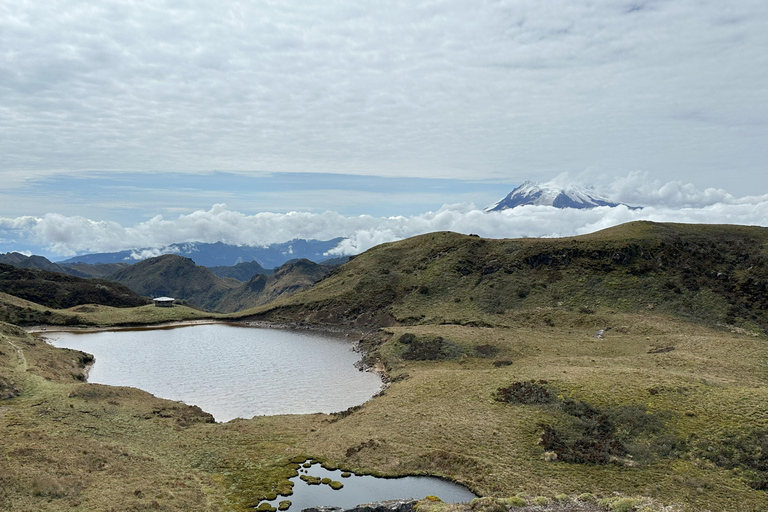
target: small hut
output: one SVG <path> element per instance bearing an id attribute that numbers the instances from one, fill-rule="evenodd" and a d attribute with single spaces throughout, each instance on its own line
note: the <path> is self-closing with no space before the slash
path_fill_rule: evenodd
<path id="1" fill-rule="evenodd" d="M 174 298 L 166 297 L 158 297 L 153 299 L 154 305 L 157 307 L 172 307 L 175 299 Z"/>

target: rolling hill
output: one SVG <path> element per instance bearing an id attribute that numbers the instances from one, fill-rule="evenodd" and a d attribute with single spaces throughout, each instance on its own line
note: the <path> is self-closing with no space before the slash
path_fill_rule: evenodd
<path id="1" fill-rule="evenodd" d="M 204 267 L 198 266 L 189 258 L 169 254 L 145 260 L 120 270 L 110 275 L 110 279 L 123 284 L 140 295 L 150 297 L 170 296 L 200 308 L 213 310 L 226 292 L 239 286 L 238 281 L 221 279 Z"/>
<path id="2" fill-rule="evenodd" d="M 0 392 L 7 450 L 0 501 L 19 510 L 107 509 L 118 503 L 127 510 L 255 510 L 263 500 L 291 493 L 289 480 L 309 458 L 330 467 L 385 476 L 434 475 L 464 484 L 484 498 L 459 506 L 426 499 L 417 506 L 431 512 L 484 512 L 522 510 L 764 511 L 768 486 L 766 343 L 768 228 L 637 222 L 579 237 L 557 239 L 488 240 L 451 233 L 434 233 L 376 247 L 331 271 L 310 288 L 239 313 L 239 319 L 339 328 L 365 352 L 365 362 L 383 372 L 389 387 L 364 404 L 332 414 L 262 416 L 217 424 L 198 408 L 158 399 L 140 390 L 83 383 L 87 354 L 57 349 L 13 326 L 0 323 Z M 81 306 L 50 312 L 58 323 L 90 323 L 104 326 L 216 317 L 187 308 Z M 247 283 L 255 294 L 281 285 L 268 280 L 280 276 L 286 289 L 314 268 L 299 260 Z M 150 275 L 187 280 L 208 278 L 185 260 L 157 261 Z M 44 314 L 43 307 L 0 293 L 0 303 Z"/>
<path id="3" fill-rule="evenodd" d="M 83 320 L 76 316 L 69 316 L 50 310 L 61 310 L 78 306 L 83 307 L 88 304 L 101 304 L 109 307 L 130 308 L 147 304 L 148 300 L 119 283 L 96 279 L 87 279 L 38 269 L 22 268 L 0 263 L 0 292 L 4 296 L 0 298 L 0 320 L 20 325 L 39 324 L 78 324 Z"/>
<path id="4" fill-rule="evenodd" d="M 276 269 L 272 275 L 257 274 L 241 287 L 232 289 L 216 304 L 216 310 L 224 312 L 234 312 L 269 303 L 281 297 L 290 295 L 310 287 L 327 275 L 331 270 L 328 266 L 317 264 L 306 259 L 301 259 L 286 263 Z"/>
<path id="5" fill-rule="evenodd" d="M 621 312 L 657 312 L 699 322 L 729 324 L 760 332 L 768 332 L 768 228 L 718 225 L 660 224 L 642 221 L 627 224 L 588 235 L 557 239 L 490 240 L 446 232 L 428 234 L 376 247 L 352 259 L 314 287 L 257 312 L 264 317 L 314 323 L 372 325 L 417 324 L 504 324 L 505 318 L 520 311 L 545 310 L 555 314 L 559 310 L 590 312 L 609 310 Z"/>
<path id="6" fill-rule="evenodd" d="M 311 286 L 317 281 L 330 272 L 330 268 L 305 259 L 288 262 L 270 274 L 258 273 L 247 282 L 243 283 L 235 279 L 218 277 L 208 268 L 196 265 L 191 259 L 175 255 L 165 255 L 146 260 L 122 269 L 110 275 L 110 279 L 123 284 L 140 295 L 148 297 L 169 296 L 188 304 L 209 311 L 230 312 L 267 303 L 279 297 L 291 294 Z M 253 269 L 253 264 L 249 264 L 249 268 Z"/>

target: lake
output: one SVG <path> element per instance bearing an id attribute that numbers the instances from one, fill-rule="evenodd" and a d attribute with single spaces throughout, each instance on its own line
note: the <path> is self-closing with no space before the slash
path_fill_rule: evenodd
<path id="1" fill-rule="evenodd" d="M 56 332 L 45 335 L 54 346 L 79 350 L 95 355 L 95 363 L 90 370 L 88 382 L 119 386 L 132 386 L 149 392 L 156 396 L 199 406 L 220 422 L 260 415 L 323 413 L 337 412 L 365 402 L 382 389 L 380 377 L 376 373 L 359 371 L 354 365 L 360 358 L 360 354 L 353 351 L 351 342 L 345 339 L 292 330 L 245 327 L 226 324 L 210 324 L 160 329 L 123 330 L 82 333 Z"/>

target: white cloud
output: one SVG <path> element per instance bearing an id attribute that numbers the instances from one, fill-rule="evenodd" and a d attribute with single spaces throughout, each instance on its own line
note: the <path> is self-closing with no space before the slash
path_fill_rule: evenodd
<path id="1" fill-rule="evenodd" d="M 631 206 L 658 206 L 664 208 L 701 208 L 719 203 L 726 204 L 756 204 L 766 201 L 767 195 L 758 195 L 736 198 L 724 189 L 708 188 L 701 190 L 691 183 L 686 183 L 678 180 L 666 182 L 651 178 L 648 172 L 634 171 L 622 176 L 609 175 L 596 172 L 585 171 L 578 173 L 562 173 L 544 184 L 565 189 L 571 184 L 592 183 L 589 188 L 613 201 L 627 204 Z"/>
<path id="2" fill-rule="evenodd" d="M 302 212 L 245 214 L 228 209 L 223 203 L 169 220 L 159 216 L 126 228 L 115 222 L 94 221 L 83 217 L 49 214 L 42 217 L 0 218 L 0 230 L 11 231 L 60 255 L 72 255 L 83 252 L 103 252 L 149 248 L 146 252 L 135 252 L 135 258 L 165 253 L 169 244 L 197 241 L 260 246 L 288 241 L 295 238 L 328 240 L 337 237 L 346 237 L 330 254 L 339 255 L 355 254 L 379 244 L 433 231 L 452 231 L 492 238 L 555 237 L 583 234 L 634 220 L 648 220 L 660 222 L 709 223 L 768 225 L 768 196 L 737 198 L 718 190 L 698 190 L 694 186 L 677 182 L 649 185 L 642 174 L 632 174 L 601 186 L 612 193 L 613 197 L 634 204 L 650 204 L 643 209 L 633 210 L 626 207 L 564 210 L 546 206 L 526 206 L 487 214 L 471 203 L 445 205 L 437 211 L 408 216 L 375 217 L 370 215 L 346 216 L 330 211 L 319 213 Z M 569 181 L 566 175 L 556 178 L 561 184 Z"/>
<path id="3" fill-rule="evenodd" d="M 179 249 L 176 247 L 163 247 L 161 248 L 150 248 L 138 250 L 132 250 L 129 255 L 127 259 L 138 261 L 163 255 L 167 254 L 171 254 L 178 253 Z"/>
<path id="4" fill-rule="evenodd" d="M 62 176 L 97 170 L 206 172 L 212 170 L 290 172 L 329 172 L 372 175 L 505 179 L 512 182 L 586 168 L 648 171 L 652 178 L 726 188 L 742 195 L 765 184 L 768 113 L 766 1 L 744 0 L 727 4 L 713 0 L 615 2 L 611 0 L 441 0 L 420 2 L 354 0 L 242 2 L 181 1 L 50 0 L 43 2 L 0 1 L 0 136 L 0 179 L 7 186 L 55 173 Z"/>

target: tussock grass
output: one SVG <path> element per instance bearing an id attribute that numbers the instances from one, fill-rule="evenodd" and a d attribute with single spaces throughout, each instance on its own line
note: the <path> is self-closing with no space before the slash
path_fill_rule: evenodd
<path id="1" fill-rule="evenodd" d="M 689 448 L 701 439 L 717 442 L 733 427 L 746 435 L 768 424 L 764 402 L 768 395 L 765 351 L 767 339 L 724 332 L 667 318 L 617 314 L 602 317 L 610 324 L 623 327 L 608 331 L 603 339 L 594 339 L 592 329 L 570 327 L 580 323 L 575 317 L 543 334 L 538 328 L 494 329 L 447 325 L 391 327 L 391 340 L 380 349 L 393 381 L 387 392 L 346 417 L 317 429 L 308 439 L 306 450 L 352 470 L 394 474 L 435 474 L 463 482 L 482 495 L 504 497 L 521 491 L 548 496 L 589 492 L 606 497 L 617 491 L 645 495 L 687 510 L 759 510 L 765 503 L 766 493 L 752 489 L 747 469 L 728 472 Z M 560 400 L 584 401 L 611 414 L 618 425 L 631 416 L 653 423 L 622 433 L 635 443 L 632 448 L 638 456 L 606 465 L 545 461 L 545 448 L 539 444 L 543 423 L 566 429 L 573 421 L 558 408 L 545 405 L 509 404 L 494 400 L 498 388 L 532 380 L 545 380 Z M 452 361 L 413 361 L 402 358 L 399 339 L 408 332 L 416 336 L 438 336 L 470 348 L 490 343 L 515 364 L 498 368 L 488 359 L 473 357 Z M 663 342 L 677 347 L 672 353 L 648 354 L 648 348 Z M 679 443 L 665 451 L 650 441 L 669 442 Z"/>
<path id="2" fill-rule="evenodd" d="M 68 510 L 77 505 L 92 510 L 250 510 L 263 500 L 291 494 L 289 479 L 308 458 L 344 470 L 381 475 L 431 474 L 461 482 L 485 498 L 473 507 L 426 500 L 419 509 L 454 511 L 529 507 L 546 500 L 550 510 L 614 510 L 676 506 L 679 511 L 764 511 L 767 491 L 758 490 L 764 460 L 759 456 L 768 426 L 768 344 L 764 288 L 768 255 L 765 228 L 635 223 L 584 237 L 556 240 L 486 240 L 441 232 L 383 246 L 357 257 L 309 290 L 230 318 L 254 317 L 278 322 L 360 327 L 369 358 L 387 370 L 391 386 L 366 404 L 335 415 L 273 416 L 213 425 L 203 411 L 128 388 L 112 388 L 81 383 L 83 354 L 54 349 L 11 325 L 0 324 L 0 380 L 8 398 L 0 401 L 4 457 L 0 458 L 0 508 L 15 510 Z M 586 435 L 594 418 L 581 403 L 607 416 L 627 451 L 606 464 L 565 462 L 541 444 L 548 425 L 570 440 Z M 122 309 L 91 307 L 50 312 L 63 322 L 123 325 L 218 317 L 182 307 Z M 498 390 L 533 381 L 546 383 L 551 403 L 498 402 Z M 0 303 L 44 314 L 38 306 L 0 297 Z"/>

